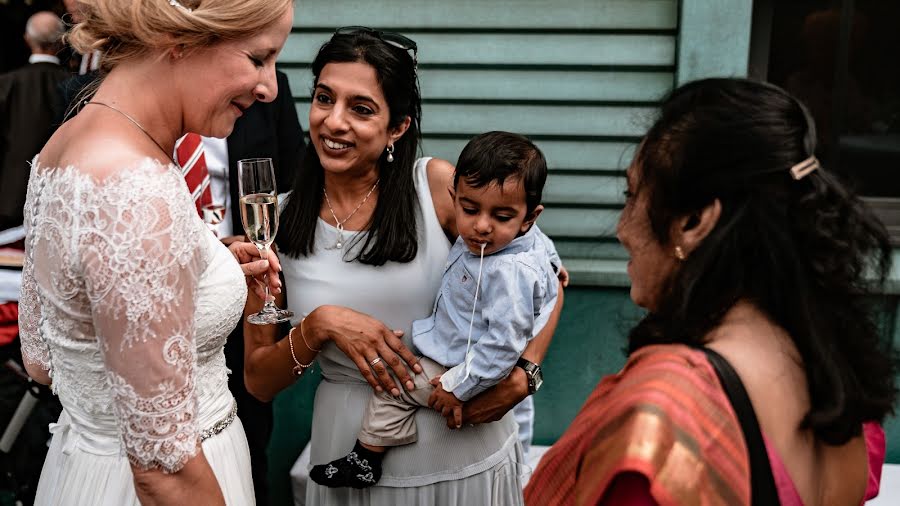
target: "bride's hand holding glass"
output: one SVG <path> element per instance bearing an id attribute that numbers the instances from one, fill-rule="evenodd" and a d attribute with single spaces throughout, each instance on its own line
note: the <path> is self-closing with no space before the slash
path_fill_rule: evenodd
<path id="1" fill-rule="evenodd" d="M 257 248 L 261 258 L 268 259 L 270 254 L 270 246 L 274 240 L 278 227 L 278 204 L 273 165 L 270 158 L 238 160 L 238 177 L 242 223 L 247 237 Z M 268 293 L 269 283 L 265 283 L 264 307 L 257 313 L 248 316 L 247 321 L 252 324 L 261 325 L 273 324 L 288 321 L 293 315 L 293 312 L 277 308 Z M 277 270 L 275 275 L 267 275 L 267 280 L 277 276 Z"/>
<path id="2" fill-rule="evenodd" d="M 274 251 L 268 248 L 268 259 L 260 258 L 260 250 L 253 244 L 239 240 L 230 242 L 227 246 L 239 264 L 248 281 L 248 285 L 261 300 L 266 300 L 266 284 L 270 293 L 281 294 L 282 284 L 278 275 L 281 270 L 280 262 Z"/>

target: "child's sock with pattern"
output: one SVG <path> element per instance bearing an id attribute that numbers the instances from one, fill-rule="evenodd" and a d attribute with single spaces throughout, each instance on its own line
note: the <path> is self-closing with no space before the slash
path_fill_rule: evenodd
<path id="1" fill-rule="evenodd" d="M 381 463 L 386 452 L 376 452 L 365 448 L 358 440 L 352 451 L 346 456 L 326 464 L 313 466 L 309 476 L 318 484 L 333 488 L 343 487 L 366 488 L 375 485 L 381 477 L 382 471 Z"/>

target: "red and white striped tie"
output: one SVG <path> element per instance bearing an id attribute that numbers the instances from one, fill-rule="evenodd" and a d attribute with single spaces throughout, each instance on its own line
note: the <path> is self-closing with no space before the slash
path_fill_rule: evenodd
<path id="1" fill-rule="evenodd" d="M 202 207 L 213 203 L 210 187 L 210 177 L 206 162 L 200 135 L 195 133 L 187 133 L 176 145 L 176 155 L 188 188 L 196 205 L 198 213 L 202 214 Z"/>

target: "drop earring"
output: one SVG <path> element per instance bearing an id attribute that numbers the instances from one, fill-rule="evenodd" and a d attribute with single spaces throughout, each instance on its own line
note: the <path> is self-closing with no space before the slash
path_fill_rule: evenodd
<path id="1" fill-rule="evenodd" d="M 389 164 L 390 163 L 394 161 L 394 155 L 393 157 L 394 150 L 394 146 L 393 144 L 389 144 L 386 149 L 387 155 L 386 160 Z"/>
<path id="2" fill-rule="evenodd" d="M 681 246 L 676 246 L 674 250 L 675 250 L 675 256 L 678 260 L 683 261 L 687 258 Z"/>

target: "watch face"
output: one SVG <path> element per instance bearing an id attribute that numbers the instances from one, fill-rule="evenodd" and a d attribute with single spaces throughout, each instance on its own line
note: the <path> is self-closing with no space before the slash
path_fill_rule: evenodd
<path id="1" fill-rule="evenodd" d="M 533 377 L 534 391 L 537 392 L 541 387 L 543 382 L 542 373 L 541 369 L 538 367 L 534 372 Z"/>

